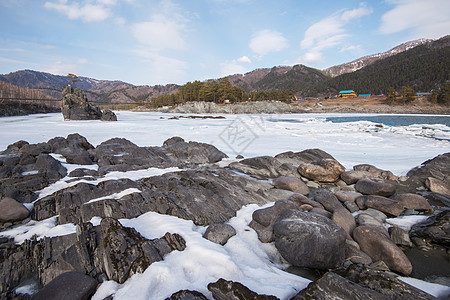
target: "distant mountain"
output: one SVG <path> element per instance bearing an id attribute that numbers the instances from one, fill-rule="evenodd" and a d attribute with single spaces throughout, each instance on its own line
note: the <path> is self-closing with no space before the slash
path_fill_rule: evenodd
<path id="1" fill-rule="evenodd" d="M 156 86 L 152 87 L 148 86 L 135 86 L 131 84 L 120 81 L 99 80 L 86 77 L 79 77 L 74 86 L 86 91 L 89 101 L 101 103 L 132 103 L 138 101 L 143 101 L 148 100 L 152 97 L 170 93 L 178 89 L 177 85 Z M 24 87 L 32 88 L 55 98 L 60 98 L 61 91 L 63 86 L 70 84 L 70 78 L 63 76 L 31 70 L 23 70 L 4 75 L 0 75 L 0 81 L 1 81 Z"/>
<path id="2" fill-rule="evenodd" d="M 403 86 L 410 86 L 416 91 L 426 92 L 436 88 L 436 85 L 444 83 L 450 79 L 450 35 L 435 41 L 428 42 L 397 54 L 381 59 L 365 67 L 353 72 L 344 74 L 330 79 L 325 82 L 321 82 L 311 89 L 312 94 L 326 95 L 330 93 L 335 93 L 339 90 L 353 89 L 358 93 L 384 94 L 390 86 L 399 91 Z"/>
<path id="3" fill-rule="evenodd" d="M 353 72 L 372 64 L 377 61 L 400 53 L 421 45 L 432 43 L 435 40 L 429 39 L 420 39 L 408 42 L 407 42 L 395 47 L 388 51 L 363 57 L 350 62 L 334 66 L 323 70 L 325 74 L 331 77 L 335 77 L 344 74 Z"/>

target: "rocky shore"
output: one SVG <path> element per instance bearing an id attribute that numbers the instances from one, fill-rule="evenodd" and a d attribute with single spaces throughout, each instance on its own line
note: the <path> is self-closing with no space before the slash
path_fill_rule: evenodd
<path id="1" fill-rule="evenodd" d="M 390 172 L 368 164 L 356 165 L 348 171 L 330 154 L 318 149 L 281 153 L 277 155 L 246 158 L 225 163 L 226 155 L 213 145 L 185 141 L 177 136 L 169 139 L 160 146 L 140 147 L 123 138 L 110 139 L 95 147 L 80 134 L 72 134 L 66 137 L 56 137 L 44 143 L 32 144 L 22 140 L 10 145 L 0 155 L 0 299 L 89 299 L 104 282 L 124 283 L 134 275 L 142 273 L 154 263 L 164 261 L 171 252 L 189 251 L 188 237 L 171 231 L 156 238 L 147 239 L 136 229 L 123 225 L 119 220 L 135 218 L 153 212 L 192 221 L 196 226 L 205 226 L 204 238 L 224 248 L 236 234 L 236 228 L 228 222 L 246 205 L 258 205 L 244 230 L 255 232 L 260 243 L 275 246 L 275 257 L 288 267 L 286 271 L 308 278 L 312 282 L 305 288 L 301 288 L 288 299 L 437 299 L 402 280 L 398 276 L 412 277 L 450 287 L 450 168 L 450 153 L 444 153 L 423 163 L 400 178 Z M 200 291 L 180 290 L 163 297 L 169 299 L 279 299 L 272 295 L 259 294 L 239 282 L 230 280 L 218 270 L 215 278 Z M 42 222 L 74 229 L 68 234 L 45 237 L 35 233 L 19 241 L 13 232 Z M 157 175 L 145 175 L 148 169 L 159 171 Z M 415 221 L 409 222 L 395 222 L 399 217 Z M 117 299 L 113 293 L 103 299 Z M 26 293 L 22 287 L 31 287 Z"/>
<path id="2" fill-rule="evenodd" d="M 384 98 L 354 98 L 350 99 L 324 99 L 320 100 L 316 99 L 308 100 L 296 101 L 290 104 L 278 101 L 266 101 L 239 103 L 222 105 L 210 102 L 197 102 L 189 103 L 173 107 L 161 108 L 157 111 L 173 113 L 189 113 L 202 114 L 206 113 L 223 114 L 256 114 L 265 113 L 269 114 L 296 113 L 374 113 L 389 114 L 393 113 L 398 114 L 450 114 L 450 107 L 431 103 L 423 98 L 418 98 L 410 104 L 403 104 L 392 105 L 387 104 Z"/>

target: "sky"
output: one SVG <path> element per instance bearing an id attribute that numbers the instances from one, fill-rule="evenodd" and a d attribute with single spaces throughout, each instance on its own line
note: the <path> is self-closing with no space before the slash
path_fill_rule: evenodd
<path id="1" fill-rule="evenodd" d="M 233 74 L 243 74 L 259 68 L 300 64 L 319 69 L 323 69 L 368 55 L 386 51 L 404 42 L 422 38 L 436 39 L 450 34 L 450 0 L 385 0 L 381 1 L 327 0 L 304 1 L 300 0 L 82 0 L 0 0 L 0 75 L 27 69 L 62 75 L 73 74 L 103 80 L 118 80 L 137 85 L 183 84 L 189 81 L 213 79 Z"/>

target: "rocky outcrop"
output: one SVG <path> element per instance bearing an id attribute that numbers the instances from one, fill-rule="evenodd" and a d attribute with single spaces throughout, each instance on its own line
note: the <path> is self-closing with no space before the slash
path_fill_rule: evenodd
<path id="1" fill-rule="evenodd" d="M 97 107 L 89 103 L 86 94 L 81 90 L 77 88 L 73 90 L 73 87 L 69 85 L 64 87 L 62 91 L 61 110 L 65 121 L 74 120 L 94 120 L 113 121 L 117 121 L 117 118 L 113 112 L 109 110 L 103 112 Z"/>
<path id="2" fill-rule="evenodd" d="M 44 143 L 32 144 L 22 141 L 13 144 L 0 154 L 0 229 L 34 220 L 52 218 L 59 225 L 72 223 L 76 226 L 76 233 L 38 240 L 32 238 L 17 246 L 10 238 L 0 238 L 0 292 L 2 298 L 15 298 L 14 289 L 26 279 L 34 277 L 39 284 L 52 288 L 52 281 L 69 272 L 85 275 L 97 282 L 112 280 L 122 283 L 175 250 L 182 251 L 188 246 L 182 236 L 174 232 L 151 240 L 145 238 L 134 229 L 123 226 L 119 220 L 138 217 L 147 212 L 155 212 L 190 220 L 196 225 L 207 226 L 203 237 L 219 245 L 225 245 L 236 234 L 235 223 L 228 223 L 242 207 L 251 204 L 265 205 L 265 208 L 255 209 L 246 231 L 255 231 L 260 242 L 269 243 L 274 242 L 275 248 L 269 245 L 273 258 L 300 268 L 307 267 L 323 275 L 323 270 L 334 270 L 294 297 L 327 298 L 327 294 L 345 299 L 348 295 L 387 295 L 392 298 L 400 297 L 392 289 L 398 289 L 410 298 L 421 299 L 422 296 L 405 285 L 391 280 L 390 271 L 406 275 L 411 273 L 412 264 L 404 253 L 416 253 L 408 250 L 438 246 L 445 250 L 449 246 L 448 209 L 439 210 L 429 199 L 429 193 L 438 194 L 424 190 L 412 191 L 404 188 L 409 179 L 397 181 L 392 173 L 367 165 L 356 166 L 354 171 L 343 172 L 338 162 L 334 163 L 336 171 L 331 182 L 319 182 L 319 178 L 307 178 L 298 172 L 298 167 L 307 164 L 315 165 L 318 161 L 336 161 L 328 154 L 318 149 L 282 153 L 274 157 L 269 156 L 248 158 L 230 165 L 231 170 L 214 164 L 227 156 L 212 145 L 185 141 L 177 136 L 165 141 L 162 146 L 142 147 L 122 138 L 110 139 L 95 147 L 79 134 L 72 134 L 65 138 L 57 137 Z M 210 284 L 210 291 L 216 299 L 273 299 L 273 296 L 258 295 L 237 282 L 223 281 Z M 141 170 L 139 175 L 155 168 L 177 167 L 181 170 L 132 180 L 103 178 L 113 171 Z M 410 232 L 395 225 L 387 217 L 407 215 L 407 214 L 434 215 L 425 222 L 415 225 Z M 52 194 L 41 194 L 30 214 L 22 203 L 36 200 L 38 191 L 59 180 L 63 188 Z M 169 299 L 205 299 L 204 295 L 196 291 L 183 290 L 172 295 Z M 366 266 L 360 277 L 351 272 L 357 264 Z M 83 165 L 67 174 L 64 159 L 70 164 Z M 12 219 L 5 218 L 16 209 L 24 214 Z M 448 176 L 448 170 L 439 169 L 447 177 L 439 179 L 442 183 Z M 440 265 L 448 263 L 440 256 Z M 422 185 L 432 175 L 427 173 Z M 248 235 L 239 233 L 238 239 Z M 370 284 L 366 277 L 376 282 Z"/>

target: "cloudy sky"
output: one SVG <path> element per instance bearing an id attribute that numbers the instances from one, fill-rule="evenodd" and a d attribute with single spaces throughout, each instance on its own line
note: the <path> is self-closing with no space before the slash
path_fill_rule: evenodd
<path id="1" fill-rule="evenodd" d="M 173 83 L 183 84 L 188 81 L 216 78 L 231 74 L 248 72 L 258 68 L 270 68 L 274 66 L 301 64 L 320 69 L 347 62 L 365 55 L 386 51 L 401 43 L 420 38 L 439 38 L 450 33 L 450 0 L 382 0 L 378 1 L 326 0 L 99 0 L 0 0 L 0 75 L 23 69 L 29 69 L 64 75 L 70 73 L 98 79 L 119 80 L 138 85 L 151 85 Z"/>

